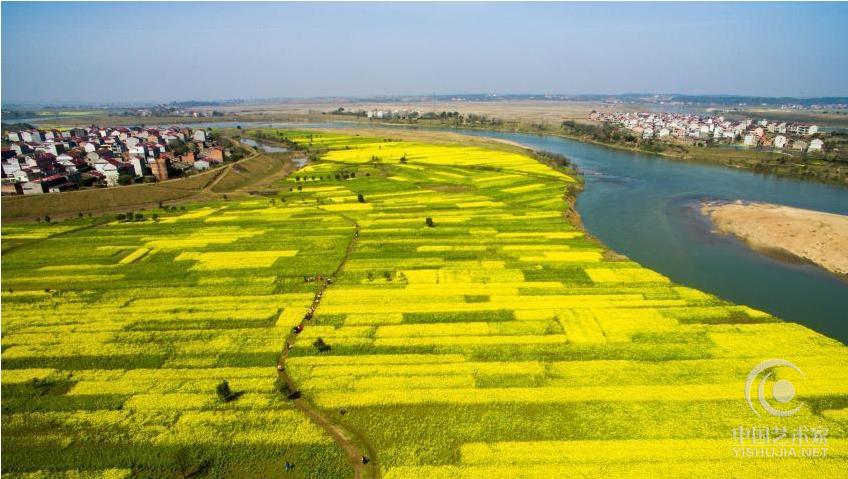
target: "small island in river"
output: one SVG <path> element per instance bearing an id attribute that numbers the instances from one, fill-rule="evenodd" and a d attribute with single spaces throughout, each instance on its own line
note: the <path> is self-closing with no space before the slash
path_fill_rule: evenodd
<path id="1" fill-rule="evenodd" d="M 766 203 L 737 201 L 733 202 L 709 201 L 702 204 L 701 212 L 710 218 L 718 231 L 725 234 L 731 234 L 743 240 L 753 248 L 760 250 L 782 253 L 811 262 L 836 274 L 844 277 L 848 276 L 848 216 Z"/>

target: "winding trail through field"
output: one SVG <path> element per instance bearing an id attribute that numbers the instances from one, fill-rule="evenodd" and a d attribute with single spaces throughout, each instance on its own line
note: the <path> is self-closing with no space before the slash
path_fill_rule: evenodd
<path id="1" fill-rule="evenodd" d="M 354 471 L 354 479 L 375 479 L 380 477 L 380 470 L 375 449 L 361 434 L 316 407 L 300 394 L 294 381 L 287 371 L 286 364 L 290 349 L 296 340 L 297 334 L 293 330 L 286 339 L 281 356 L 279 360 L 278 379 L 284 383 L 290 392 L 288 396 L 296 408 L 327 432 L 344 451 L 348 461 Z M 358 223 L 353 219 L 343 215 L 339 215 L 354 226 L 354 233 L 347 245 L 343 256 L 337 267 L 328 278 L 323 278 L 311 306 L 312 315 L 319 308 L 324 292 L 335 283 L 336 278 L 341 272 L 354 249 L 359 237 L 360 228 Z M 310 315 L 304 317 L 297 326 L 302 330 L 308 327 Z M 368 457 L 368 462 L 363 465 L 363 457 Z"/>

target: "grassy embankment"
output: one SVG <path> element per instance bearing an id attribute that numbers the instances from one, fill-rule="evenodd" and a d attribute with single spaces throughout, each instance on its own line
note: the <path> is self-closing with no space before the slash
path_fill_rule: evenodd
<path id="1" fill-rule="evenodd" d="M 606 250 L 565 216 L 578 182 L 568 169 L 543 165 L 509 144 L 487 149 L 480 139 L 461 145 L 425 140 L 416 133 L 266 132 L 297 145 L 320 159 L 276 184 L 274 197 L 207 202 L 182 212 L 160 211 L 160 221 L 114 222 L 37 241 L 3 256 L 3 473 L 51 471 L 48 477 L 76 477 L 63 471 L 84 470 L 114 477 L 221 477 L 350 477 L 343 455 L 327 436 L 275 391 L 275 363 L 292 325 L 299 324 L 320 286 L 305 276 L 337 274 L 314 316 L 299 335 L 286 363 L 304 398 L 337 424 L 361 433 L 373 448 L 384 478 L 425 478 L 676 477 L 840 476 L 846 469 L 847 352 L 845 346 L 808 329 L 680 285 Z M 828 458 L 734 459 L 732 430 L 747 424 L 828 428 Z M 807 381 L 796 383 L 801 411 L 789 418 L 757 418 L 744 401 L 744 378 L 754 365 L 775 355 L 792 361 L 803 369 Z M 49 225 L 21 225 L 18 234 L 37 234 Z M 228 380 L 233 394 L 222 398 L 215 391 L 222 380 Z M 776 378 L 797 379 L 781 369 L 764 386 L 769 394 Z M 291 474 L 281 470 L 284 460 L 296 464 Z"/>

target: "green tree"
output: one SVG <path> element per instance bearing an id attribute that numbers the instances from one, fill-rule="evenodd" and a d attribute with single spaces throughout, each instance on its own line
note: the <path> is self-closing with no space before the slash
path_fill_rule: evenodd
<path id="1" fill-rule="evenodd" d="M 216 386 L 216 392 L 219 398 L 223 402 L 228 402 L 232 399 L 233 395 L 232 391 L 227 380 L 223 380 Z"/>
<path id="2" fill-rule="evenodd" d="M 320 337 L 319 337 L 313 342 L 313 346 L 317 351 L 321 352 L 325 352 L 330 350 L 332 348 Z"/>

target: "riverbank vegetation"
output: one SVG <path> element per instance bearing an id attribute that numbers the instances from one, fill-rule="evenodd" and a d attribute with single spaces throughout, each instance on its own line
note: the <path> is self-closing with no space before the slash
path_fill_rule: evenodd
<path id="1" fill-rule="evenodd" d="M 109 220 L 87 228 L 51 235 L 59 225 L 19 224 L 9 236 L 29 241 L 3 256 L 3 473 L 15 479 L 41 470 L 42 477 L 311 477 L 350 477 L 342 450 L 275 389 L 279 354 L 292 328 L 303 320 L 320 285 L 309 279 L 334 274 L 335 280 L 298 334 L 285 364 L 302 397 L 369 442 L 385 478 L 550 478 L 570 475 L 632 477 L 680 475 L 759 477 L 764 470 L 787 475 L 837 475 L 848 466 L 845 455 L 848 354 L 845 346 L 810 330 L 683 286 L 609 251 L 588 236 L 566 215 L 581 180 L 562 158 L 540 154 L 541 163 L 515 146 L 487 147 L 479 140 L 451 144 L 454 136 L 427 132 L 420 136 L 263 130 L 261 134 L 293 145 L 318 160 L 275 183 L 273 196 L 210 201 L 178 209 L 156 209 L 139 221 Z M 733 459 L 733 429 L 755 420 L 742 396 L 745 376 L 761 359 L 777 355 L 796 363 L 807 375 L 799 414 L 773 420 L 782 427 L 826 427 L 833 457 L 776 461 Z"/>

